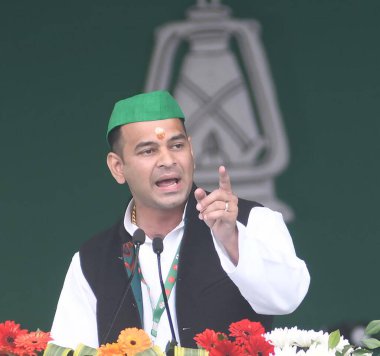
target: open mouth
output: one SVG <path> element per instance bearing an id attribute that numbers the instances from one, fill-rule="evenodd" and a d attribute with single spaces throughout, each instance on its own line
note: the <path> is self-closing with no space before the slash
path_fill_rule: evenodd
<path id="1" fill-rule="evenodd" d="M 156 184 L 158 187 L 163 188 L 174 186 L 177 184 L 178 184 L 179 180 L 178 178 L 171 178 L 169 179 L 165 179 L 157 181 Z"/>

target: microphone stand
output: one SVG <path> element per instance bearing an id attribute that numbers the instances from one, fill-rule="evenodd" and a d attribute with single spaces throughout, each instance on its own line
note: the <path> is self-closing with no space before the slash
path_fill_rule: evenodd
<path id="1" fill-rule="evenodd" d="M 168 356 L 174 356 L 174 348 L 178 343 L 175 334 L 172 320 L 167 297 L 163 280 L 162 276 L 161 261 L 160 256 L 163 250 L 163 241 L 161 237 L 154 237 L 153 240 L 153 250 L 157 257 L 158 266 L 159 278 L 161 289 L 162 294 L 169 323 L 172 339 L 173 340 L 169 341 L 166 347 L 166 352 Z"/>
<path id="2" fill-rule="evenodd" d="M 136 248 L 135 253 L 133 256 L 132 265 L 132 270 L 130 275 L 127 281 L 126 287 L 124 291 L 121 299 L 118 306 L 111 323 L 106 333 L 102 339 L 101 345 L 105 343 L 116 321 L 132 283 L 133 278 L 135 274 L 136 268 L 138 264 L 139 251 L 140 247 L 145 241 L 145 232 L 141 229 L 137 229 L 133 235 L 132 240 Z"/>

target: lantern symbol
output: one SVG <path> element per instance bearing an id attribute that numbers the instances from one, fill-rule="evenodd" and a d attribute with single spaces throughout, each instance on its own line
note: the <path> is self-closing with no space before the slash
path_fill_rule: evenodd
<path id="1" fill-rule="evenodd" d="M 285 220 L 289 221 L 294 216 L 291 208 L 277 198 L 275 193 L 274 178 L 286 168 L 289 158 L 288 145 L 267 60 L 260 38 L 260 25 L 254 20 L 241 20 L 232 18 L 230 8 L 215 0 L 210 2 L 198 0 L 196 5 L 188 9 L 186 21 L 165 24 L 156 31 L 156 41 L 145 87 L 146 91 L 165 89 L 172 91 L 186 115 L 186 125 L 192 140 L 196 163 L 195 182 L 204 189 L 213 190 L 217 181 L 217 169 L 220 164 L 226 165 L 232 180 L 234 192 L 241 197 L 254 200 L 283 213 Z M 178 74 L 176 78 L 173 72 L 179 57 L 179 50 L 182 44 L 186 44 L 189 50 L 182 56 Z"/>

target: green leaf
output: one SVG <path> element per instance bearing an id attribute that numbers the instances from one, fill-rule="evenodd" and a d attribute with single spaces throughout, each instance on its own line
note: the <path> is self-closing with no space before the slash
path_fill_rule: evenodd
<path id="1" fill-rule="evenodd" d="M 365 334 L 370 336 L 373 335 L 374 335 L 380 332 L 380 320 L 372 320 L 367 326 L 365 330 Z"/>
<path id="2" fill-rule="evenodd" d="M 344 347 L 342 351 L 342 355 L 344 355 L 351 349 L 353 349 L 353 346 L 351 345 L 348 345 L 344 346 Z"/>
<path id="3" fill-rule="evenodd" d="M 174 355 L 177 356 L 208 356 L 208 351 L 207 351 L 203 349 L 196 349 L 186 348 L 178 346 L 174 346 Z M 162 355 L 162 351 L 155 349 L 155 347 L 149 349 L 136 354 L 136 356 L 153 356 Z"/>
<path id="4" fill-rule="evenodd" d="M 73 356 L 95 356 L 97 353 L 97 349 L 93 348 L 90 347 L 83 344 L 80 344 L 75 350 Z"/>
<path id="5" fill-rule="evenodd" d="M 74 350 L 69 348 L 62 347 L 52 343 L 49 343 L 43 354 L 43 356 L 67 356 L 71 355 L 76 356 L 95 356 L 97 353 L 97 349 L 92 348 L 81 344 Z"/>
<path id="6" fill-rule="evenodd" d="M 217 339 L 220 341 L 228 339 L 225 334 L 224 334 L 220 332 L 218 332 L 217 335 Z"/>
<path id="7" fill-rule="evenodd" d="M 380 341 L 374 338 L 365 338 L 361 340 L 362 344 L 366 347 L 372 350 L 373 349 L 380 347 Z"/>
<path id="8" fill-rule="evenodd" d="M 154 348 L 150 348 L 148 349 L 143 351 L 136 354 L 136 356 L 154 356 L 158 355 L 158 354 Z"/>
<path id="9" fill-rule="evenodd" d="M 362 355 L 371 355 L 371 351 L 369 351 L 365 349 L 357 349 L 351 354 L 356 356 L 357 355 L 361 356 Z"/>
<path id="10" fill-rule="evenodd" d="M 65 356 L 72 355 L 74 351 L 72 349 L 59 346 L 52 343 L 49 343 L 43 354 L 43 356 Z"/>
<path id="11" fill-rule="evenodd" d="M 334 330 L 336 331 L 331 332 L 329 336 L 328 343 L 329 350 L 334 348 L 339 344 L 340 338 L 340 331 L 338 330 Z"/>
<path id="12" fill-rule="evenodd" d="M 195 349 L 187 348 L 176 346 L 174 355 L 177 356 L 208 356 L 209 352 L 203 349 Z"/>

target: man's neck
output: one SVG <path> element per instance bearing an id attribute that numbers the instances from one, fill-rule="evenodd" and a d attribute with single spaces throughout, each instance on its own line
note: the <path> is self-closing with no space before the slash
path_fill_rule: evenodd
<path id="1" fill-rule="evenodd" d="M 184 209 L 185 206 L 179 207 L 172 209 L 156 209 L 143 207 L 139 206 L 135 206 L 135 224 L 144 231 L 147 236 L 151 238 L 159 236 L 163 238 L 178 225 L 182 221 Z M 133 219 L 133 211 L 132 213 L 132 221 Z"/>

